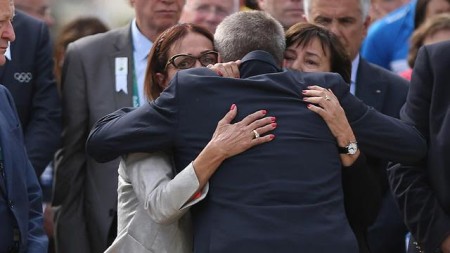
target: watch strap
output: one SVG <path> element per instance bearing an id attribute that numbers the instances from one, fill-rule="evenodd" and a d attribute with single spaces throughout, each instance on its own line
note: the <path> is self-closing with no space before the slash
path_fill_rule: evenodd
<path id="1" fill-rule="evenodd" d="M 347 147 L 343 147 L 337 146 L 339 154 L 347 154 L 349 153 L 348 149 L 348 145 Z"/>

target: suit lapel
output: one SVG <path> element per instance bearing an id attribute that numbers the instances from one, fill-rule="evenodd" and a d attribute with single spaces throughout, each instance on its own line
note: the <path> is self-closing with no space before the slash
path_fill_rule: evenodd
<path id="1" fill-rule="evenodd" d="M 356 82 L 356 96 L 360 99 L 366 104 L 375 108 L 376 110 L 381 111 L 384 102 L 386 89 L 386 82 L 382 76 L 377 76 L 374 72 L 371 66 L 364 59 L 360 58 L 360 62 L 358 68 Z"/>
<path id="2" fill-rule="evenodd" d="M 123 107 L 130 107 L 134 104 L 132 103 L 133 87 L 133 81 L 132 77 L 133 71 L 133 57 L 132 48 L 131 29 L 131 25 L 128 26 L 121 29 L 115 39 L 114 45 L 115 51 L 111 53 L 110 58 L 110 66 L 113 79 L 114 83 L 114 90 L 116 87 L 116 75 L 115 64 L 116 58 L 121 57 L 126 57 L 128 62 L 127 83 L 127 94 L 123 91 L 115 92 L 115 106 L 117 110 Z"/>
<path id="3" fill-rule="evenodd" d="M 5 103 L 3 100 L 1 103 L 0 109 L 1 107 L 0 114 L 0 124 L 3 128 L 0 132 L 0 144 L 2 148 L 2 153 L 4 161 L 3 161 L 6 178 L 4 180 L 0 174 L 0 183 L 1 193 L 5 195 L 5 199 L 9 199 L 8 198 L 9 193 L 11 193 L 11 185 L 8 190 L 7 187 L 8 186 L 6 182 L 10 182 L 10 184 L 12 183 L 11 179 L 12 175 L 9 174 L 12 174 L 7 171 L 11 172 L 11 160 L 9 159 L 5 159 L 5 157 L 13 157 L 8 153 L 9 149 L 6 148 L 8 144 L 7 137 L 8 139 L 8 133 L 10 132 L 9 125 L 3 111 L 6 111 L 4 107 L 5 107 Z"/>

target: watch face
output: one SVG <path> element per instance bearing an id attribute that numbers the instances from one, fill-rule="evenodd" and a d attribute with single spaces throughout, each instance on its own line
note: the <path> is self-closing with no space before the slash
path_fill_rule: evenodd
<path id="1" fill-rule="evenodd" d="M 356 153 L 358 148 L 356 143 L 350 143 L 347 148 L 348 150 L 348 154 L 351 154 L 352 155 Z"/>

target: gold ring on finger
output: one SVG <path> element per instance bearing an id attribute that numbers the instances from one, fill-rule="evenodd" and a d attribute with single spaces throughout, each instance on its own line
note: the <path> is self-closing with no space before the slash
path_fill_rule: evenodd
<path id="1" fill-rule="evenodd" d="M 255 130 L 253 130 L 254 138 L 253 139 L 259 138 L 260 136 L 260 134 Z"/>

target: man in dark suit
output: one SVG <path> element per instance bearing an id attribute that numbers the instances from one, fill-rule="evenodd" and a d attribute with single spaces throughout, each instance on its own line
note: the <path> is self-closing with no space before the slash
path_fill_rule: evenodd
<path id="1" fill-rule="evenodd" d="M 0 83 L 6 86 L 13 96 L 21 123 L 28 155 L 38 179 L 53 159 L 54 154 L 60 144 L 61 128 L 61 107 L 53 72 L 53 51 L 48 28 L 46 24 L 16 9 L 13 25 L 16 32 L 16 40 L 11 44 L 7 62 L 4 67 L 0 69 Z M 52 184 L 51 179 L 41 183 L 44 195 L 44 203 L 51 202 Z M 45 208 L 47 216 L 45 220 L 47 227 L 52 227 L 51 206 L 46 203 Z M 49 236 L 53 232 L 47 230 Z M 52 174 L 51 166 L 48 173 Z"/>
<path id="2" fill-rule="evenodd" d="M 13 24 L 16 34 L 16 40 L 10 44 L 10 52 L 7 57 L 10 58 L 0 70 L 0 83 L 6 86 L 11 93 L 14 99 L 24 133 L 25 141 L 28 155 L 38 177 L 39 177 L 52 159 L 54 154 L 60 143 L 61 125 L 61 107 L 53 72 L 52 44 L 50 40 L 49 32 L 47 26 L 42 22 L 35 19 L 20 11 L 16 11 Z"/>
<path id="3" fill-rule="evenodd" d="M 351 83 L 350 91 L 366 104 L 374 108 L 383 114 L 398 118 L 400 110 L 405 101 L 408 90 L 408 82 L 394 73 L 367 62 L 358 53 L 370 23 L 370 18 L 368 14 L 370 6 L 370 0 L 304 0 L 305 16 L 308 22 L 325 26 L 338 37 L 346 49 L 352 62 Z M 387 159 L 383 158 L 367 156 L 367 165 L 380 182 L 383 196 L 383 200 L 376 220 L 364 236 L 366 240 L 366 252 L 377 253 L 396 253 L 405 251 L 405 241 L 406 229 L 388 186 L 386 173 Z"/>
<path id="4" fill-rule="evenodd" d="M 6 88 L 0 84 L 0 197 L 0 252 L 31 252 L 40 253 L 47 252 L 47 247 L 48 241 L 43 229 L 42 204 L 42 194 L 41 189 L 33 168 L 27 156 L 25 148 L 19 120 L 15 111 L 13 99 Z"/>
<path id="5" fill-rule="evenodd" d="M 25 149 L 23 135 L 12 96 L 4 86 L 0 85 L 0 225 L 0 252 L 22 252 L 39 253 L 46 252 L 48 241 L 43 230 L 42 203 L 42 193 L 35 173 L 30 163 Z M 15 37 L 14 31 L 11 23 L 14 13 L 14 9 L 13 2 L 9 0 L 0 0 L 0 65 L 5 64 L 6 60 L 5 53 L 9 42 L 14 41 Z"/>
<path id="6" fill-rule="evenodd" d="M 412 155 L 423 156 L 424 142 L 415 129 L 395 119 L 387 117 L 367 107 L 348 92 L 348 87 L 337 74 L 305 73 L 283 71 L 280 67 L 283 57 L 285 42 L 283 26 L 264 12 L 240 12 L 227 17 L 218 27 L 215 36 L 215 44 L 223 61 L 237 60 L 243 57 L 240 69 L 241 79 L 222 78 L 206 68 L 201 68 L 178 72 L 165 92 L 153 103 L 148 103 L 128 113 L 128 108 L 105 117 L 97 123 L 88 140 L 87 150 L 97 161 L 108 161 L 122 154 L 138 151 L 150 152 L 168 148 L 174 150 L 176 169 L 180 169 L 191 161 L 207 143 L 215 128 L 215 124 L 230 104 L 236 103 L 240 109 L 240 117 L 263 106 L 270 114 L 277 117 L 278 126 L 274 133 L 277 137 L 268 145 L 261 145 L 226 161 L 210 180 L 210 187 L 207 199 L 193 209 L 195 252 L 358 252 L 358 246 L 346 218 L 344 210 L 339 155 L 335 139 L 322 119 L 308 109 L 300 94 L 310 84 L 317 84 L 330 89 L 339 97 L 357 137 L 365 152 L 398 160 L 410 160 Z M 396 152 L 391 145 L 402 146 Z"/>
<path id="7" fill-rule="evenodd" d="M 411 232 L 413 237 L 408 252 L 437 252 L 450 253 L 450 179 L 449 175 L 450 161 L 450 101 L 449 97 L 450 91 L 450 73 L 447 68 L 450 64 L 450 42 L 443 42 L 423 47 L 419 52 L 416 60 L 412 77 L 410 90 L 406 103 L 401 112 L 401 118 L 408 122 L 413 123 L 426 139 L 429 146 L 427 158 L 417 163 L 411 164 L 398 164 L 393 166 L 388 170 L 390 183 L 406 224 Z"/>

